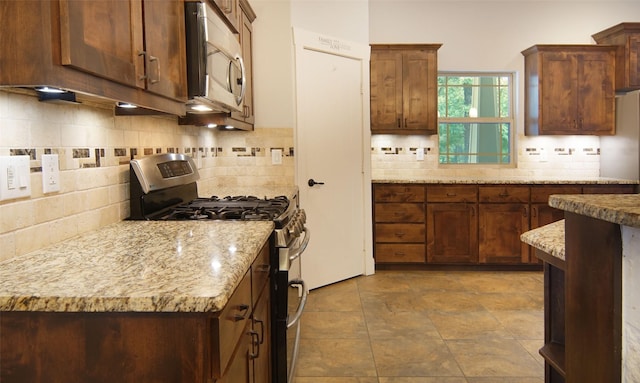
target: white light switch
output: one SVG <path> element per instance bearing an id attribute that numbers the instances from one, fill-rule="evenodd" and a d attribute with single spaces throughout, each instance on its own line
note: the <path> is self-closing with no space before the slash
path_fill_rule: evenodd
<path id="1" fill-rule="evenodd" d="M 27 155 L 19 156 L 0 156 L 0 200 L 5 200 L 31 196 L 30 165 L 30 157 Z"/>
<path id="2" fill-rule="evenodd" d="M 42 157 L 42 178 L 43 192 L 48 193 L 60 191 L 60 184 L 59 163 L 57 154 L 44 154 Z"/>
<path id="3" fill-rule="evenodd" d="M 419 161 L 424 161 L 424 148 L 420 147 L 419 146 L 416 150 L 416 160 Z"/>
<path id="4" fill-rule="evenodd" d="M 278 165 L 282 164 L 282 156 L 283 152 L 282 149 L 271 149 L 272 164 L 274 165 Z"/>

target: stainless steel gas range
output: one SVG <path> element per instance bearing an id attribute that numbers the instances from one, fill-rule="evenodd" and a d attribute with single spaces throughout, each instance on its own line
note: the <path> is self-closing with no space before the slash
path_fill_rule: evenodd
<path id="1" fill-rule="evenodd" d="M 272 383 L 293 382 L 299 344 L 300 318 L 306 302 L 308 292 L 300 276 L 300 260 L 310 238 L 309 229 L 305 227 L 306 217 L 304 210 L 299 207 L 297 195 L 291 196 L 260 197 L 241 195 L 220 197 L 216 196 L 205 198 L 198 196 L 197 185 L 199 174 L 193 159 L 185 154 L 159 154 L 130 161 L 130 220 L 215 220 L 274 221 L 275 229 L 270 239 L 271 307 Z M 293 304 L 292 299 L 297 299 L 299 303 Z"/>

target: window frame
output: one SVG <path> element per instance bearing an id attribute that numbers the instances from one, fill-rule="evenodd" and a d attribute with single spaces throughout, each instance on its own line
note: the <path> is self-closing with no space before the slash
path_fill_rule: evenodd
<path id="1" fill-rule="evenodd" d="M 509 162 L 499 163 L 452 163 L 448 162 L 444 163 L 440 162 L 440 149 L 438 152 L 438 167 L 454 167 L 458 168 L 467 166 L 472 167 L 480 166 L 494 168 L 516 168 L 516 162 L 515 143 L 517 128 L 516 123 L 517 123 L 515 107 L 516 90 L 515 83 L 517 77 L 517 73 L 513 71 L 443 71 L 437 73 L 438 79 L 443 76 L 452 77 L 509 77 L 509 82 L 508 93 L 509 98 L 508 103 L 509 113 L 509 117 L 444 117 L 439 115 L 440 105 L 438 105 L 438 149 L 440 148 L 440 129 L 442 123 L 459 123 L 463 124 L 478 123 L 482 123 L 509 124 Z M 468 155 L 472 153 L 461 153 L 461 155 Z M 440 88 L 439 81 L 438 82 L 438 88 Z"/>

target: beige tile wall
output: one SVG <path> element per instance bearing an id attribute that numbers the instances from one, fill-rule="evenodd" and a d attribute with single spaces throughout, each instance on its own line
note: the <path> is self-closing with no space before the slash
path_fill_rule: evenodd
<path id="1" fill-rule="evenodd" d="M 135 116 L 114 116 L 113 110 L 107 106 L 88 103 L 76 104 L 55 104 L 38 102 L 34 96 L 0 91 L 0 155 L 10 155 L 22 151 L 34 154 L 31 161 L 31 197 L 0 202 L 0 260 L 22 255 L 79 234 L 125 219 L 129 214 L 129 170 L 128 163 L 132 153 L 137 157 L 150 153 L 173 151 L 191 153 L 200 167 L 199 194 L 205 196 L 214 194 L 217 186 L 237 186 L 292 185 L 294 177 L 293 140 L 293 128 L 257 129 L 253 132 L 220 131 L 199 127 L 178 125 L 175 117 Z M 41 155 L 46 152 L 59 154 L 61 191 L 45 194 L 42 191 Z M 281 165 L 271 165 L 271 148 L 282 148 L 285 154 Z M 77 153 L 88 153 L 89 157 L 77 158 Z"/>
<path id="2" fill-rule="evenodd" d="M 371 141 L 372 179 L 422 179 L 432 177 L 471 177 L 484 176 L 488 177 L 557 178 L 573 179 L 598 177 L 600 169 L 599 152 L 600 141 L 598 136 L 553 136 L 530 137 L 519 135 L 516 139 L 515 149 L 516 153 L 516 161 L 514 165 L 506 167 L 479 165 L 438 165 L 438 145 L 437 136 L 415 136 L 373 135 Z M 416 148 L 426 148 L 424 161 L 418 161 L 415 152 Z"/>

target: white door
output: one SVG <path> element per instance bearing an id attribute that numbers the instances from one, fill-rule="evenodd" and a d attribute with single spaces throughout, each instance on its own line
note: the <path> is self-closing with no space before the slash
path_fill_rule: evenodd
<path id="1" fill-rule="evenodd" d="M 370 176 L 366 177 L 370 144 L 368 131 L 368 82 L 369 48 L 295 29 L 294 34 L 296 49 L 296 156 L 297 160 L 296 177 L 300 190 L 300 201 L 307 214 L 307 226 L 310 230 L 311 240 L 301 259 L 302 277 L 310 290 L 359 275 L 372 272 L 373 264 L 367 233 L 371 231 L 370 217 Z M 309 179 L 319 183 L 311 187 Z M 367 92 L 362 91 L 366 85 Z"/>

